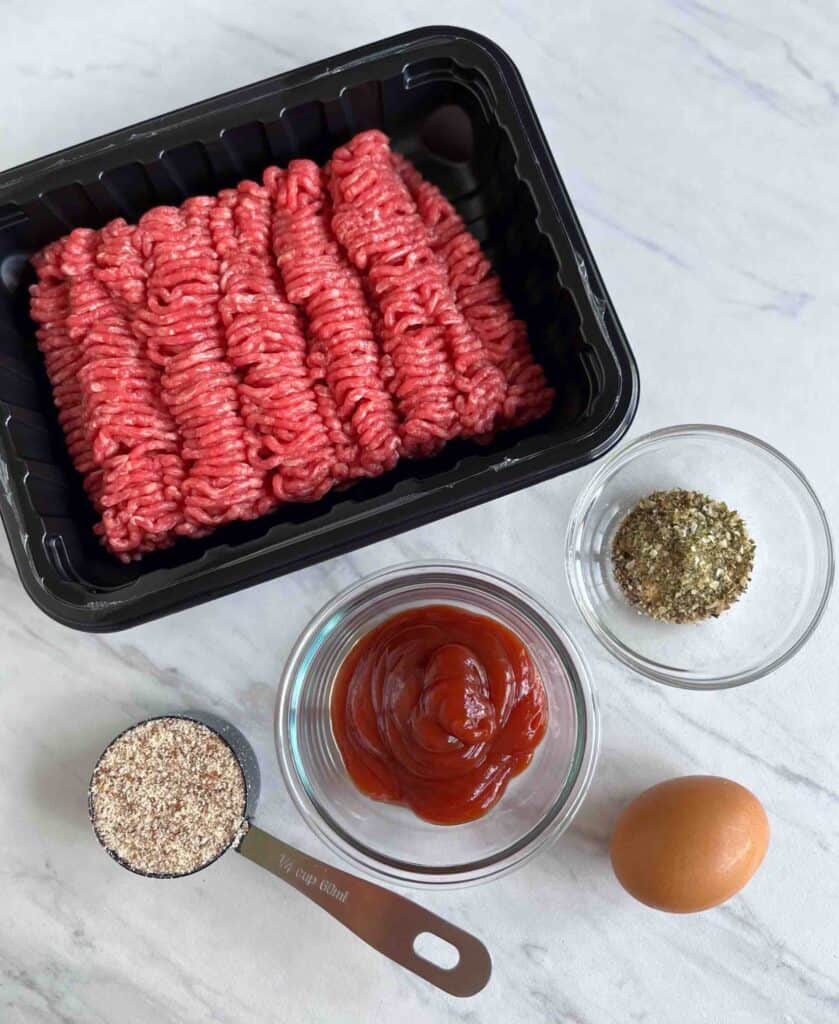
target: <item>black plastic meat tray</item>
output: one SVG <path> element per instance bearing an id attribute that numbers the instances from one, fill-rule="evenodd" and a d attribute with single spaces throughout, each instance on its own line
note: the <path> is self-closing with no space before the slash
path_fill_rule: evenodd
<path id="1" fill-rule="evenodd" d="M 638 402 L 637 369 L 517 69 L 500 47 L 475 33 L 445 26 L 408 32 L 188 107 L 15 168 L 0 175 L 0 510 L 23 585 L 42 610 L 65 625 L 94 632 L 128 627 L 306 566 L 584 465 L 602 456 L 628 430 Z M 533 349 L 559 394 L 551 415 L 525 429 L 500 436 L 489 446 L 457 441 L 432 460 L 401 463 L 393 472 L 308 505 L 286 506 L 256 522 L 227 525 L 202 541 L 185 541 L 132 565 L 122 565 L 100 547 L 92 532 L 94 516 L 67 455 L 28 313 L 28 287 L 35 278 L 27 259 L 34 251 L 77 226 L 97 227 L 120 215 L 133 223 L 150 207 L 221 189 L 302 155 L 324 162 L 335 147 L 362 129 L 380 127 L 455 204 L 488 252 L 518 313 L 528 323 Z"/>

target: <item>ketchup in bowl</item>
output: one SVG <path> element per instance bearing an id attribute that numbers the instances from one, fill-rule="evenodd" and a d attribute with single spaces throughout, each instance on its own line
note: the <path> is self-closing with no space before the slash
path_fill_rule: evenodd
<path id="1" fill-rule="evenodd" d="M 430 605 L 409 609 L 387 619 L 360 639 L 339 669 L 332 694 L 331 717 L 334 734 L 348 772 L 358 789 L 374 799 L 407 805 L 422 819 L 439 824 L 458 824 L 478 819 L 499 801 L 511 778 L 525 770 L 546 730 L 548 709 L 544 685 L 526 647 L 514 633 L 491 618 L 448 605 Z"/>

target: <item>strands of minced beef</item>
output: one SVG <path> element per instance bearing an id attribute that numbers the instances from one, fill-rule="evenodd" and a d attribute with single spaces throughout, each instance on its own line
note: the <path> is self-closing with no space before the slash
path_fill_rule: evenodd
<path id="1" fill-rule="evenodd" d="M 70 308 L 69 283 L 61 267 L 64 250 L 68 240 L 64 238 L 49 245 L 32 259 L 38 280 L 31 288 L 31 316 L 37 325 L 36 340 L 44 359 L 67 448 L 76 470 L 81 476 L 85 490 L 97 510 L 101 510 L 102 471 L 96 464 L 87 435 L 79 375 L 83 357 L 80 346 L 70 334 L 67 324 Z"/>
<path id="2" fill-rule="evenodd" d="M 97 269 L 96 276 L 113 298 L 122 302 L 130 317 L 134 316 L 145 303 L 147 278 L 142 230 L 135 226 L 127 224 L 123 218 L 117 218 L 101 229 L 100 238 L 101 244 L 96 256 Z"/>
<path id="3" fill-rule="evenodd" d="M 310 365 L 324 382 L 351 448 L 350 476 L 377 476 L 395 466 L 401 450 L 396 410 L 385 383 L 386 373 L 374 334 L 369 309 L 358 274 L 341 251 L 331 231 L 331 205 L 320 168 L 310 160 L 294 160 L 286 172 L 279 171 L 274 177 L 278 248 L 275 253 L 289 299 L 305 312 L 308 322 Z"/>
<path id="4" fill-rule="evenodd" d="M 387 137 L 376 130 L 360 133 L 333 154 L 329 175 L 334 207 L 333 230 L 352 261 L 368 278 L 370 293 L 380 307 L 382 342 L 396 372 L 391 386 L 402 418 L 402 436 L 406 455 L 430 455 L 458 433 L 470 436 L 487 433 L 503 401 L 505 379 L 458 311 L 442 265 L 431 250 L 422 220 L 408 191 L 393 167 Z"/>
<path id="5" fill-rule="evenodd" d="M 336 400 L 325 377 L 326 362 L 323 344 L 309 324 L 305 324 L 305 333 L 307 348 L 307 365 L 319 413 L 333 449 L 335 460 L 331 472 L 336 484 L 340 485 L 352 478 L 357 461 L 358 452 L 347 425 L 343 423 L 339 415 Z M 285 172 L 275 168 L 269 168 L 262 178 L 272 197 L 272 245 L 273 253 L 281 279 L 280 259 L 288 243 L 287 233 L 291 226 L 287 213 L 278 203 L 278 196 L 285 191 Z"/>
<path id="6" fill-rule="evenodd" d="M 544 415 L 554 402 L 555 391 L 547 385 L 542 368 L 535 362 L 529 345 L 526 324 L 516 319 L 512 306 L 504 295 L 500 280 L 481 250 L 479 242 L 467 229 L 461 217 L 436 186 L 426 180 L 408 160 L 395 153 L 392 161 L 415 201 L 427 231 L 431 247 L 444 263 L 460 309 L 494 361 L 503 371 L 508 384 L 502 413 L 496 426 L 500 428 L 521 426 Z"/>
<path id="7" fill-rule="evenodd" d="M 146 384 L 141 390 L 139 409 L 150 418 L 151 436 L 134 436 L 135 442 L 152 441 L 162 486 L 161 514 L 167 506 L 176 518 L 173 529 L 181 533 L 184 529 L 182 486 L 187 473 L 181 454 L 181 441 L 175 424 L 161 393 L 160 368 L 148 359 L 145 334 L 139 329 L 138 314 L 145 307 L 147 274 L 146 265 L 147 246 L 141 229 L 127 224 L 121 217 L 105 226 L 100 233 L 100 244 L 96 257 L 97 266 L 95 275 L 122 309 L 138 346 L 130 351 L 136 363 L 131 377 Z M 161 437 L 174 435 L 174 443 L 162 443 Z M 175 538 L 167 538 L 160 543 L 167 546 Z"/>
<path id="8" fill-rule="evenodd" d="M 381 169 L 373 162 L 380 159 L 379 148 L 369 147 L 370 153 L 348 146 L 335 153 L 328 174 L 333 203 L 333 232 L 363 276 L 366 292 L 379 316 L 379 329 L 383 349 L 395 372 L 389 383 L 400 417 L 399 431 L 406 456 L 432 455 L 458 433 L 459 426 L 455 402 L 454 372 L 447 355 L 441 328 L 432 326 L 413 273 L 414 259 L 393 214 L 400 197 L 380 187 Z"/>
<path id="9" fill-rule="evenodd" d="M 171 479 L 173 462 L 176 478 L 180 460 L 175 429 L 159 395 L 159 375 L 145 356 L 143 344 L 132 333 L 127 304 L 113 295 L 101 277 L 110 278 L 110 266 L 120 255 L 127 232 L 134 233 L 124 222 L 113 222 L 100 233 L 86 234 L 71 268 L 69 245 L 66 257 L 73 309 L 69 322 L 72 331 L 78 315 L 79 338 L 84 358 L 79 372 L 88 436 L 96 463 L 103 468 L 102 528 L 105 544 L 124 561 L 171 543 L 173 531 L 182 518 L 179 488 Z"/>
<path id="10" fill-rule="evenodd" d="M 187 474 L 183 485 L 185 533 L 194 535 L 234 520 L 255 518 L 264 497 L 264 473 L 251 465 L 247 458 L 244 423 L 239 412 L 236 375 L 227 360 L 218 311 L 219 291 L 219 262 L 210 243 L 208 220 L 216 199 L 197 197 L 186 201 L 180 209 L 159 207 L 143 216 L 139 225 L 152 242 L 146 306 L 137 319 L 147 339 L 149 357 L 162 368 L 161 383 L 163 395 L 179 431 Z"/>
<path id="11" fill-rule="evenodd" d="M 319 411 L 306 360 L 307 346 L 299 316 L 284 295 L 272 251 L 272 204 L 269 189 L 248 181 L 225 193 L 211 225 L 215 244 L 223 259 L 221 315 L 224 324 L 228 359 L 240 374 L 239 394 L 243 417 L 253 442 L 248 460 L 268 474 L 271 495 L 278 501 L 316 501 L 334 486 L 336 455 Z"/>
<path id="12" fill-rule="evenodd" d="M 84 425 L 94 462 L 101 468 L 101 486 L 98 497 L 102 518 L 97 531 L 108 548 L 126 562 L 165 543 L 170 530 L 177 520 L 177 512 L 165 502 L 159 469 L 148 447 L 154 445 L 145 408 L 140 412 L 140 423 L 136 423 L 137 408 L 132 409 L 131 394 L 138 382 L 132 378 L 133 362 L 131 350 L 137 347 L 123 314 L 96 277 L 96 255 L 100 242 L 99 233 L 88 229 L 77 229 L 68 236 L 62 259 L 62 270 L 68 281 L 70 307 L 66 323 L 71 337 L 78 345 L 82 356 L 77 373 L 81 396 Z M 172 435 L 160 439 L 164 445 L 173 443 Z"/>
<path id="13" fill-rule="evenodd" d="M 244 440 L 248 463 L 259 472 L 264 474 L 265 489 L 262 498 L 258 500 L 255 510 L 257 515 L 266 514 L 279 503 L 271 487 L 268 471 L 271 467 L 260 460 L 260 433 L 251 426 L 249 401 L 242 391 L 242 375 L 230 356 L 229 335 L 241 326 L 241 316 L 249 317 L 258 327 L 259 317 L 254 314 L 252 284 L 249 273 L 249 257 L 240 251 L 238 237 L 233 221 L 233 212 L 239 195 L 236 189 L 226 189 L 219 193 L 216 204 L 210 209 L 207 225 L 211 242 L 219 263 L 219 294 L 218 311 L 223 330 L 225 355 L 236 372 L 236 392 L 244 429 Z"/>

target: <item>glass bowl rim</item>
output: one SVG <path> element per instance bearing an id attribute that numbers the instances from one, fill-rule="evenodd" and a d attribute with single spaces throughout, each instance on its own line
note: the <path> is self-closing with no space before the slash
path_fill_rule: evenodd
<path id="1" fill-rule="evenodd" d="M 689 423 L 660 428 L 646 433 L 618 449 L 603 461 L 578 495 L 573 505 L 567 528 L 565 550 L 566 575 L 575 605 L 588 627 L 606 649 L 622 663 L 647 678 L 676 688 L 703 691 L 734 688 L 770 675 L 797 654 L 811 637 L 823 617 L 830 599 L 834 580 L 835 560 L 831 530 L 824 508 L 806 476 L 790 459 L 773 446 L 749 433 L 731 427 L 701 423 Z M 733 440 L 747 447 L 756 448 L 790 472 L 800 485 L 815 511 L 822 533 L 827 560 L 824 583 L 818 605 L 809 622 L 796 640 L 770 662 L 725 675 L 683 676 L 638 653 L 607 630 L 590 604 L 585 586 L 580 582 L 575 571 L 578 538 L 595 492 L 616 475 L 640 451 L 662 441 L 690 437 Z"/>
<path id="2" fill-rule="evenodd" d="M 498 878 L 521 866 L 568 828 L 588 793 L 595 770 L 600 746 L 600 713 L 588 666 L 576 643 L 541 601 L 506 575 L 484 567 L 460 561 L 425 559 L 402 563 L 368 574 L 352 583 L 323 605 L 309 620 L 290 651 L 281 674 L 274 709 L 274 733 L 275 749 L 286 788 L 301 819 L 327 846 L 364 875 L 406 887 L 422 889 L 461 888 Z M 298 771 L 287 724 L 289 705 L 296 681 L 318 636 L 332 617 L 352 599 L 380 586 L 436 572 L 444 572 L 500 593 L 539 630 L 558 655 L 566 671 L 578 716 L 575 749 L 577 763 L 552 807 L 534 828 L 498 853 L 475 862 L 428 869 L 379 856 L 366 847 L 345 837 L 324 815 L 309 793 Z"/>

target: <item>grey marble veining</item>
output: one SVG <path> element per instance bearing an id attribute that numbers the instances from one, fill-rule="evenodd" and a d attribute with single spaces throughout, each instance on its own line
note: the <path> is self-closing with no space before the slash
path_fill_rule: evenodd
<path id="1" fill-rule="evenodd" d="M 98 638 L 67 631 L 45 619 L 27 599 L 0 539 L 0 903 L 0 1019 L 5 1024 L 181 1024 L 187 1022 L 317 1024 L 375 1020 L 589 1024 L 828 1024 L 839 1019 L 839 701 L 835 698 L 838 631 L 832 610 L 807 649 L 771 678 L 730 693 L 698 694 L 668 690 L 632 676 L 598 647 L 574 611 L 561 565 L 565 522 L 588 471 L 581 471 L 287 578 L 126 633 Z M 0 166 L 5 167 L 316 58 L 422 23 L 458 23 L 485 32 L 510 51 L 525 79 L 642 370 L 642 405 L 632 434 L 679 421 L 722 422 L 763 436 L 802 466 L 834 518 L 839 497 L 836 475 L 839 267 L 836 157 L 839 152 L 839 8 L 833 0 L 638 0 L 602 0 L 572 5 L 491 0 L 465 3 L 249 3 L 6 3 L 0 69 Z M 437 556 L 490 563 L 539 593 L 577 637 L 592 668 L 603 715 L 603 752 L 593 788 L 571 832 L 521 871 L 485 887 L 417 898 L 485 938 L 497 965 L 490 986 L 473 1001 L 450 1000 L 384 960 L 295 894 L 232 854 L 197 877 L 158 885 L 129 875 L 104 857 L 88 832 L 85 807 L 87 778 L 100 749 L 119 729 L 147 714 L 200 705 L 232 718 L 254 742 L 265 776 L 260 823 L 321 858 L 330 856 L 295 815 L 276 766 L 271 726 L 276 682 L 286 651 L 310 615 L 337 590 L 366 572 L 407 559 Z M 768 860 L 747 890 L 718 911 L 685 918 L 656 914 L 628 900 L 610 874 L 606 849 L 611 824 L 626 798 L 663 777 L 690 772 L 723 773 L 748 785 L 764 800 L 774 829 Z"/>

